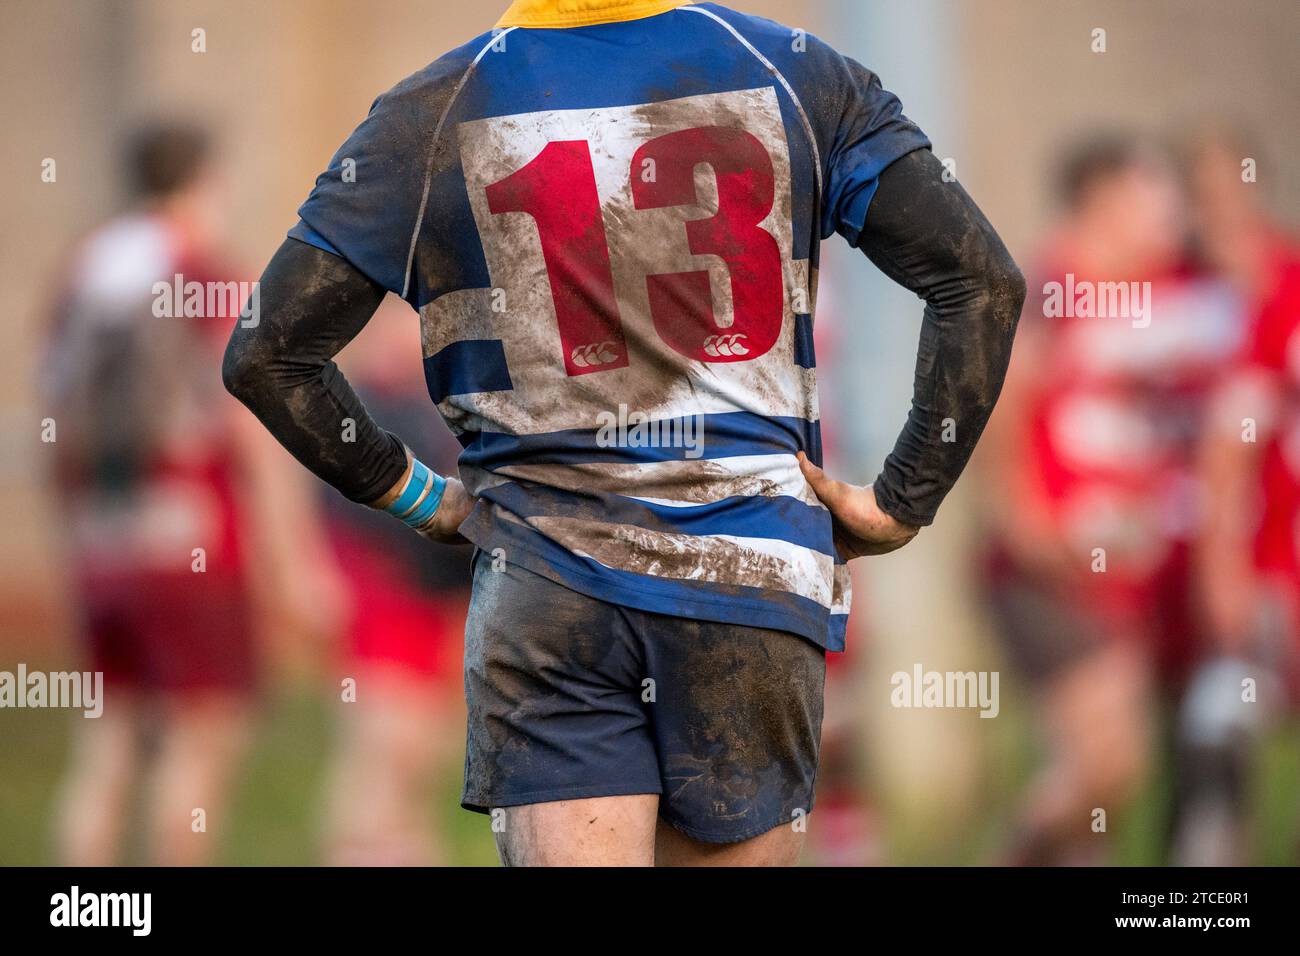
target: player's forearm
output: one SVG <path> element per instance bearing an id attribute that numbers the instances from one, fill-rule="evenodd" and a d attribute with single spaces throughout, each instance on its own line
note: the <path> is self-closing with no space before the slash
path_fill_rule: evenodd
<path id="1" fill-rule="evenodd" d="M 918 150 L 892 164 L 882 175 L 858 246 L 890 277 L 922 297 L 926 303 L 917 358 L 912 407 L 906 424 L 874 485 L 880 509 L 909 525 L 928 525 L 964 469 L 996 403 L 1008 366 L 1016 327 L 1026 293 L 1024 278 L 991 225 L 959 184 L 942 180 L 943 167 L 929 150 Z"/>
<path id="2" fill-rule="evenodd" d="M 260 319 L 254 327 L 236 326 L 226 350 L 222 373 L 227 389 L 256 415 L 269 432 L 308 469 L 355 502 L 372 503 L 401 483 L 409 465 L 403 443 L 376 424 L 332 359 L 369 322 L 385 291 L 341 258 L 292 239 L 284 241 L 260 279 Z"/>

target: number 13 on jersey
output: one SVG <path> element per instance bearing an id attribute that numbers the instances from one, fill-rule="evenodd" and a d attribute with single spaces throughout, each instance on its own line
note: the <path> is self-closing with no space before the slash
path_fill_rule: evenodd
<path id="1" fill-rule="evenodd" d="M 767 353 L 779 339 L 786 311 L 784 277 L 790 258 L 790 199 L 788 150 L 773 90 L 760 89 L 700 96 L 644 106 L 542 112 L 481 120 L 460 126 L 461 151 L 468 188 L 493 285 L 504 290 L 509 314 L 536 327 L 541 316 L 553 313 L 550 349 L 558 348 L 567 375 L 575 376 L 629 366 L 629 340 L 644 340 L 647 329 L 682 357 L 707 363 L 749 362 Z M 542 348 L 543 333 L 517 330 Z"/>

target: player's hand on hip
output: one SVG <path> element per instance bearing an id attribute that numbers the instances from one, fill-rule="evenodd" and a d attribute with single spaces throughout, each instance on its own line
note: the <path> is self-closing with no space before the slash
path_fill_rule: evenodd
<path id="1" fill-rule="evenodd" d="M 423 537 L 435 542 L 449 544 L 464 544 L 469 542 L 458 532 L 459 525 L 468 517 L 474 506 L 476 500 L 468 493 L 459 479 L 448 476 L 441 501 L 433 515 L 423 524 L 416 529 Z"/>
<path id="2" fill-rule="evenodd" d="M 803 452 L 798 452 L 798 459 L 804 476 L 818 497 L 832 514 L 836 546 L 845 559 L 888 553 L 902 547 L 915 537 L 919 528 L 901 522 L 880 510 L 871 485 L 858 486 L 832 479 L 819 467 L 813 464 Z"/>

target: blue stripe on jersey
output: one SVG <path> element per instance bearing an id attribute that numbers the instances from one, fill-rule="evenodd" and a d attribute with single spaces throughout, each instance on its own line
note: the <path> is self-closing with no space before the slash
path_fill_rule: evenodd
<path id="1" fill-rule="evenodd" d="M 665 505 L 616 494 L 594 492 L 577 494 L 528 482 L 512 482 L 485 489 L 480 495 L 522 518 L 553 516 L 583 518 L 636 526 L 651 531 L 674 534 L 739 536 L 786 541 L 834 557 L 835 553 L 830 514 L 825 510 L 789 496 L 736 496 L 698 505 Z"/>
<path id="2" fill-rule="evenodd" d="M 500 339 L 480 340 L 474 339 L 450 343 L 434 355 L 423 359 L 427 388 L 432 399 L 436 404 L 449 396 L 481 392 L 510 390 L 514 388 L 508 368 L 503 344 Z"/>
<path id="3" fill-rule="evenodd" d="M 461 465 L 490 471 L 511 464 L 637 463 L 683 460 L 693 457 L 709 459 L 756 455 L 793 454 L 802 449 L 817 465 L 821 460 L 820 426 L 818 422 L 792 417 L 767 417 L 744 412 L 701 415 L 702 455 L 688 455 L 688 449 L 679 447 L 652 447 L 602 446 L 599 429 L 575 429 L 526 435 L 514 435 L 484 431 L 467 447 L 460 460 Z"/>
<path id="4" fill-rule="evenodd" d="M 600 600 L 666 615 L 788 630 L 807 638 L 830 651 L 844 650 L 848 613 L 831 613 L 817 602 L 797 594 L 754 587 L 642 575 L 604 566 L 592 559 L 574 554 L 530 527 L 491 518 L 489 506 L 479 505 L 459 530 L 479 548 L 490 553 L 500 548 L 505 560 Z"/>
<path id="5" fill-rule="evenodd" d="M 794 362 L 801 367 L 810 369 L 816 367 L 813 332 L 813 321 L 811 315 L 797 313 L 794 317 Z"/>

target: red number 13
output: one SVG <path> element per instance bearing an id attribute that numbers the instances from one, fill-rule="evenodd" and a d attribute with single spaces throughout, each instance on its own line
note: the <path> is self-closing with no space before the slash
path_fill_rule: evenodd
<path id="1" fill-rule="evenodd" d="M 760 141 L 747 131 L 723 127 L 703 127 L 666 134 L 644 143 L 632 157 L 631 169 L 654 168 L 656 175 L 648 182 L 631 175 L 633 203 L 639 209 L 692 205 L 699 201 L 694 182 L 695 167 L 703 162 L 713 169 L 717 184 L 718 210 L 712 217 L 685 222 L 689 251 L 696 255 L 716 254 L 729 268 L 733 323 L 724 329 L 716 321 L 708 272 L 704 270 L 646 276 L 650 313 L 659 336 L 680 354 L 705 362 L 749 361 L 769 351 L 779 336 L 783 316 L 780 250 L 774 237 L 759 225 L 771 212 L 774 200 L 774 176 L 770 157 Z M 525 211 L 535 218 L 551 288 L 568 375 L 576 375 L 627 366 L 627 351 L 614 292 L 608 247 L 588 144 L 580 140 L 550 142 L 532 161 L 506 178 L 487 187 L 489 210 L 494 214 Z"/>

